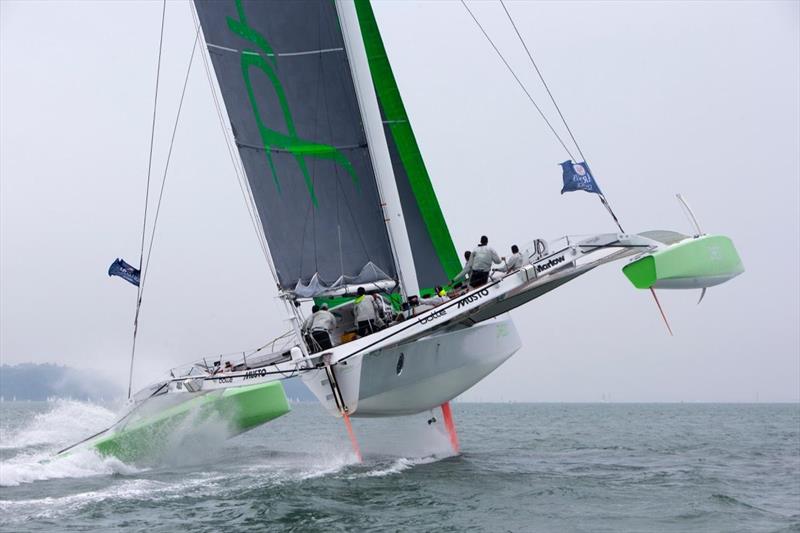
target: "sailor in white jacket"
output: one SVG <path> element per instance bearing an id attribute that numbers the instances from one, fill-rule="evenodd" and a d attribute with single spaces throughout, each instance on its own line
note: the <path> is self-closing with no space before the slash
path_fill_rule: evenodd
<path id="1" fill-rule="evenodd" d="M 463 279 L 468 281 L 470 271 L 469 270 L 469 262 L 472 252 L 468 250 L 464 252 L 465 264 L 464 268 L 454 277 L 452 281 L 457 282 Z"/>
<path id="2" fill-rule="evenodd" d="M 473 288 L 482 286 L 487 282 L 492 265 L 501 263 L 501 259 L 495 250 L 488 245 L 488 237 L 482 235 L 479 246 L 472 251 L 470 258 L 464 270 L 469 274 L 469 285 Z"/>
<path id="3" fill-rule="evenodd" d="M 318 305 L 313 305 L 312 307 L 311 314 L 306 317 L 302 324 L 301 329 L 302 334 L 307 346 L 308 346 L 309 350 L 314 351 L 314 341 L 311 335 L 311 325 L 313 321 L 314 315 L 316 313 L 320 310 Z"/>
<path id="4" fill-rule="evenodd" d="M 310 333 L 311 325 L 313 320 L 314 314 L 318 312 L 320 308 L 318 305 L 313 305 L 311 313 L 303 322 L 301 328 L 303 332 Z"/>
<path id="5" fill-rule="evenodd" d="M 377 326 L 377 322 L 379 311 L 373 297 L 366 295 L 366 290 L 362 287 L 358 287 L 357 296 L 354 302 L 354 310 L 355 324 L 357 329 L 358 335 L 362 337 L 370 334 L 378 330 Z"/>
<path id="6" fill-rule="evenodd" d="M 332 335 L 331 335 L 337 324 L 337 318 L 328 309 L 328 304 L 322 304 L 321 308 L 310 317 L 311 319 L 309 326 L 312 338 L 316 346 L 320 350 L 329 349 L 333 347 Z"/>
<path id="7" fill-rule="evenodd" d="M 511 249 L 512 255 L 505 259 L 504 264 L 494 269 L 501 272 L 512 272 L 519 269 L 523 266 L 523 257 L 519 250 L 518 245 L 512 245 Z"/>

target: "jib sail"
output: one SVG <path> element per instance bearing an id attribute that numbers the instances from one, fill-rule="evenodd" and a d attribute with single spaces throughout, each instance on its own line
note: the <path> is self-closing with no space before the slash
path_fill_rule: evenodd
<path id="1" fill-rule="evenodd" d="M 397 86 L 372 8 L 369 0 L 355 0 L 361 33 L 367 53 L 371 75 L 380 106 L 385 133 L 412 251 L 418 281 L 421 288 L 431 288 L 438 284 L 444 285 L 461 270 L 461 264 L 437 199 Z"/>
<path id="2" fill-rule="evenodd" d="M 281 288 L 303 296 L 313 296 L 337 287 L 398 279 L 350 68 L 334 2 L 321 0 L 282 0 L 258 1 L 236 0 L 195 0 L 197 11 L 256 207 L 266 236 Z"/>

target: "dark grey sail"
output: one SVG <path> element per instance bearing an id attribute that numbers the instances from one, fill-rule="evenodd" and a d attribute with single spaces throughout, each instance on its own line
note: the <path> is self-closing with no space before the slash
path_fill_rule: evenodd
<path id="1" fill-rule="evenodd" d="M 396 270 L 355 91 L 334 2 L 329 0 L 272 0 L 268 1 L 194 0 L 241 157 L 276 268 L 280 286 L 301 296 L 309 297 L 343 285 L 396 280 Z"/>

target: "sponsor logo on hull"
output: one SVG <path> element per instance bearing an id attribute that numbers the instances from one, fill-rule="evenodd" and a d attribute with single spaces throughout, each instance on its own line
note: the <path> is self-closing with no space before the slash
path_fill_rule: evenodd
<path id="1" fill-rule="evenodd" d="M 539 273 L 545 272 L 553 267 L 558 265 L 562 263 L 566 260 L 565 254 L 561 254 L 560 256 L 543 261 L 535 265 L 536 272 Z"/>
<path id="2" fill-rule="evenodd" d="M 433 312 L 432 314 L 426 317 L 418 319 L 419 324 L 425 324 L 433 321 L 438 319 L 447 314 L 445 309 Z"/>
<path id="3" fill-rule="evenodd" d="M 485 288 L 473 294 L 467 296 L 458 301 L 457 308 L 461 308 L 474 302 L 479 300 L 484 297 L 489 295 L 489 290 Z"/>
<path id="4" fill-rule="evenodd" d="M 264 367 L 260 369 L 250 370 L 246 372 L 243 379 L 245 380 L 254 379 L 261 377 L 265 377 L 267 375 L 267 371 Z"/>

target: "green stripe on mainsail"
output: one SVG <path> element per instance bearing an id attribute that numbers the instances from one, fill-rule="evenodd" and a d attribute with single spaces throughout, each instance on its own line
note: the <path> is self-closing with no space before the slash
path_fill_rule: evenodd
<path id="1" fill-rule="evenodd" d="M 379 101 L 409 180 L 412 190 L 431 240 L 444 272 L 451 279 L 460 271 L 462 267 L 427 171 L 399 92 L 369 0 L 356 0 L 355 4 L 360 27 L 367 54 L 370 71 Z"/>

